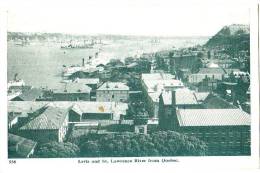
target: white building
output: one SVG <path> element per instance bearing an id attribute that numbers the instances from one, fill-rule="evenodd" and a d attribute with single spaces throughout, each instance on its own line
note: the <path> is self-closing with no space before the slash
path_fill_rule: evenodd
<path id="1" fill-rule="evenodd" d="M 201 82 L 205 79 L 207 78 L 209 79 L 213 79 L 222 80 L 223 78 L 226 73 L 225 73 L 224 69 L 216 67 L 212 67 L 210 68 L 201 68 L 199 72 L 198 73 L 189 75 L 188 79 L 189 83 L 197 83 Z"/>
<path id="2" fill-rule="evenodd" d="M 175 76 L 167 73 L 153 73 L 149 74 L 142 74 L 142 85 L 145 95 L 146 102 L 146 106 L 149 112 L 150 116 L 155 117 L 153 118 L 158 118 L 159 102 L 159 97 L 163 91 L 171 91 L 175 90 L 179 88 L 183 88 L 184 86 L 184 84 L 179 80 L 174 79 Z"/>
<path id="3" fill-rule="evenodd" d="M 96 93 L 97 99 L 95 100 L 102 102 L 127 102 L 127 101 L 129 97 L 129 88 L 126 84 L 119 82 L 107 82 L 105 83 L 97 89 Z"/>

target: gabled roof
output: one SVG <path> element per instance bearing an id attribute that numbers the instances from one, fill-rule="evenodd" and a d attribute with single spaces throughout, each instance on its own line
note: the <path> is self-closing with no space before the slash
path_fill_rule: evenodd
<path id="1" fill-rule="evenodd" d="M 8 157 L 11 158 L 26 158 L 30 154 L 37 144 L 37 142 L 21 137 L 13 134 L 8 133 Z"/>
<path id="2" fill-rule="evenodd" d="M 232 126 L 250 126 L 250 115 L 243 111 L 239 109 L 181 109 L 177 110 L 177 115 L 178 121 L 180 126 Z"/>
<path id="3" fill-rule="evenodd" d="M 38 98 L 43 95 L 43 91 L 41 89 L 35 88 L 30 89 L 32 90 L 28 90 L 23 93 L 20 95 L 12 99 L 12 100 L 16 100 L 29 101 L 34 101 Z"/>
<path id="4" fill-rule="evenodd" d="M 22 130 L 34 130 L 53 129 L 59 129 L 62 125 L 63 124 L 65 119 L 68 114 L 68 109 L 63 109 L 56 107 L 48 106 L 45 111 L 30 121 L 20 128 Z"/>
<path id="5" fill-rule="evenodd" d="M 181 89 L 176 89 L 175 93 L 176 105 L 192 105 L 199 104 L 195 96 L 194 91 L 190 90 L 187 88 L 179 88 Z M 172 92 L 170 91 L 166 91 L 162 93 L 162 97 L 165 105 L 171 105 L 172 103 Z"/>
<path id="6" fill-rule="evenodd" d="M 203 107 L 210 109 L 231 109 L 238 108 L 236 107 L 220 97 L 216 95 L 210 94 L 204 101 L 203 103 Z"/>

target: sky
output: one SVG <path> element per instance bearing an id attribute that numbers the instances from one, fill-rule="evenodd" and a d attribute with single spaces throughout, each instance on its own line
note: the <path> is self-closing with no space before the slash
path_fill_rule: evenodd
<path id="1" fill-rule="evenodd" d="M 78 34 L 110 34 L 133 35 L 162 36 L 211 36 L 220 30 L 223 26 L 233 24 L 249 24 L 250 13 L 249 6 L 242 3 L 199 3 L 197 2 L 177 4 L 167 0 L 163 0 L 159 1 L 153 0 L 148 1 L 144 0 L 134 0 L 130 1 L 124 0 L 112 0 L 108 1 L 104 0 L 89 0 L 81 3 L 65 3 L 47 4 L 49 3 L 37 4 L 32 3 L 24 4 L 18 4 L 8 7 L 8 31 L 23 32 L 56 32 Z"/>

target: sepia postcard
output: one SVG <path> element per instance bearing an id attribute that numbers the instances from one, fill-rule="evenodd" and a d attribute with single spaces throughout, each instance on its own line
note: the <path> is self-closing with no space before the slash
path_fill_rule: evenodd
<path id="1" fill-rule="evenodd" d="M 108 172 L 137 171 L 141 169 L 154 172 L 173 172 L 177 170 L 229 169 L 254 170 L 259 167 L 259 50 L 258 42 L 259 14 L 259 4 L 242 1 L 219 2 L 195 1 L 180 3 L 172 2 L 167 0 L 159 1 L 102 0 L 76 2 L 25 3 L 17 2 L 4 5 L 0 12 L 1 100 L 1 143 L 0 172 L 47 172 L 51 171 L 73 172 Z"/>

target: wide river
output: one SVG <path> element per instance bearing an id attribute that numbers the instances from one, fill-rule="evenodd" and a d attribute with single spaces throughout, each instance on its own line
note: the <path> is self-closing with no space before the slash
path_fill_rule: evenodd
<path id="1" fill-rule="evenodd" d="M 82 58 L 86 58 L 89 56 L 93 56 L 96 52 L 100 50 L 99 48 L 87 49 L 61 49 L 60 44 L 52 43 L 41 43 L 37 42 L 26 46 L 19 46 L 12 42 L 8 42 L 8 54 L 7 58 L 8 66 L 7 70 L 8 72 L 8 81 L 13 79 L 15 73 L 18 73 L 18 77 L 24 80 L 27 85 L 31 85 L 35 87 L 45 87 L 52 88 L 57 86 L 61 84 L 61 72 L 64 65 L 71 66 L 69 65 L 81 64 Z M 191 46 L 199 44 L 203 44 L 209 39 L 204 37 L 200 38 L 191 38 L 187 37 L 185 38 L 160 39 L 160 42 L 155 44 L 151 43 L 151 39 L 124 40 L 124 39 L 113 41 L 108 41 L 111 43 L 107 45 L 103 45 L 100 54 L 104 60 L 108 60 L 112 58 L 123 59 L 127 57 L 142 53 L 149 53 L 158 51 L 163 50 L 168 50 L 174 47 L 178 48 Z"/>

